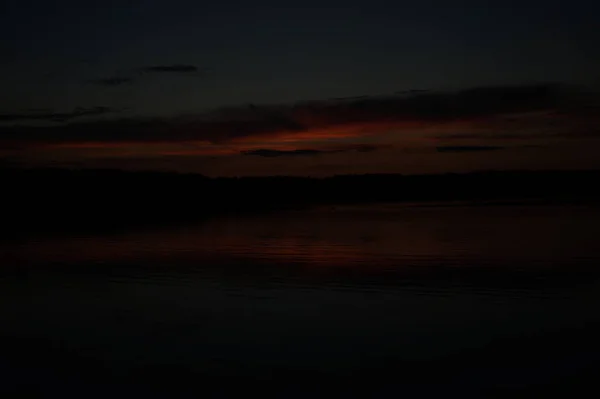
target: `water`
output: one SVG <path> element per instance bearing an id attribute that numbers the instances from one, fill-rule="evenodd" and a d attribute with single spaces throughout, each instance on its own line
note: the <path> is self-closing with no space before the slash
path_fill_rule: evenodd
<path id="1" fill-rule="evenodd" d="M 285 396 L 300 392 L 324 392 L 325 386 L 356 393 L 353 383 L 373 381 L 363 396 L 443 392 L 448 389 L 477 396 L 485 392 L 507 392 L 564 381 L 595 371 L 600 352 L 595 342 L 599 330 L 600 278 L 600 207 L 586 206 L 381 206 L 339 207 L 210 220 L 197 226 L 93 236 L 46 237 L 1 244 L 0 319 L 4 358 L 0 365 L 11 389 L 89 394 L 127 388 L 144 395 L 173 396 L 175 392 L 190 394 L 196 389 L 219 394 L 240 387 L 286 387 Z"/>

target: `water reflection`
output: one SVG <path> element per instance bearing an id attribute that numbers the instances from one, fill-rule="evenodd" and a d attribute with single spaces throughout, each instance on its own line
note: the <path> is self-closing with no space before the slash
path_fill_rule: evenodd
<path id="1" fill-rule="evenodd" d="M 98 374 L 110 374 L 113 381 L 144 381 L 168 376 L 195 381 L 200 376 L 230 384 L 231 378 L 249 378 L 252 382 L 306 378 L 308 382 L 360 378 L 427 387 L 429 379 L 473 387 L 472 375 L 494 386 L 526 380 L 533 384 L 570 373 L 574 366 L 588 371 L 600 357 L 597 347 L 600 257 L 596 242 L 600 229 L 600 209 L 592 207 L 542 207 L 423 208 L 389 207 L 384 208 L 360 208 L 281 213 L 241 218 L 216 219 L 194 227 L 94 236 L 40 238 L 2 246 L 0 321 L 3 327 L 3 353 L 12 353 L 4 367 L 17 376 L 39 370 L 38 377 L 53 367 L 32 367 L 57 358 L 68 359 L 74 371 L 86 364 Z"/>
<path id="2" fill-rule="evenodd" d="M 263 216 L 213 220 L 195 227 L 97 236 L 46 238 L 3 247 L 3 253 L 15 255 L 20 261 L 30 263 L 143 260 L 147 261 L 204 259 L 208 257 L 239 257 L 298 262 L 328 266 L 358 263 L 394 264 L 398 267 L 408 263 L 441 263 L 490 262 L 507 265 L 514 261 L 523 265 L 527 262 L 545 265 L 596 257 L 595 246 L 600 227 L 596 222 L 600 217 L 598 207 L 548 207 L 432 208 L 415 208 L 401 207 L 383 212 L 377 208 L 371 208 L 330 211 L 292 212 Z"/>

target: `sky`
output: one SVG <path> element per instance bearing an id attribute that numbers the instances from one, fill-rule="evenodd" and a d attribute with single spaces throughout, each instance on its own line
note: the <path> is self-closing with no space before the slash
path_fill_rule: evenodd
<path id="1" fill-rule="evenodd" d="M 202 173 L 213 176 L 290 174 L 316 176 L 347 173 L 432 173 L 495 169 L 600 169 L 600 136 L 598 98 L 600 79 L 600 30 L 596 29 L 600 6 L 595 0 L 446 1 L 422 0 L 418 2 L 309 0 L 298 2 L 224 0 L 217 2 L 116 0 L 92 1 L 7 0 L 0 5 L 0 162 L 16 165 L 152 169 Z"/>

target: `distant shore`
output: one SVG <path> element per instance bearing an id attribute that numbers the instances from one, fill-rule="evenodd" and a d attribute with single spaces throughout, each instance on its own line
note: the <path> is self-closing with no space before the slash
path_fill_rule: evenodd
<path id="1" fill-rule="evenodd" d="M 69 169 L 51 168 L 27 169 L 5 168 L 0 170 L 6 215 L 2 231 L 3 237 L 48 233 L 118 230 L 141 227 L 193 223 L 218 215 L 256 213 L 317 207 L 355 206 L 369 204 L 404 204 L 414 206 L 454 206 L 600 204 L 600 195 L 596 186 L 600 178 L 600 170 L 580 171 L 487 171 L 458 174 L 416 175 L 382 174 L 344 175 L 321 178 L 276 176 L 264 177 L 212 178 L 197 174 L 184 174 L 165 172 L 132 172 L 102 169 Z"/>

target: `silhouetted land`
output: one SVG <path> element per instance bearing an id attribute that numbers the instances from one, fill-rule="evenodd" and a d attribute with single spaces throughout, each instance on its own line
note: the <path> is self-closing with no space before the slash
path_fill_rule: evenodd
<path id="1" fill-rule="evenodd" d="M 191 222 L 227 213 L 262 212 L 285 209 L 295 209 L 319 205 L 335 205 L 395 202 L 469 201 L 474 205 L 491 201 L 514 202 L 535 200 L 539 203 L 600 203 L 600 195 L 596 186 L 600 178 L 600 171 L 486 171 L 461 174 L 417 175 L 383 174 L 343 175 L 324 178 L 292 177 L 263 177 L 211 178 L 197 174 L 183 174 L 167 172 L 130 172 L 118 170 L 64 169 L 17 169 L 5 168 L 0 171 L 3 193 L 4 213 L 8 216 L 4 222 L 4 235 L 45 232 L 92 230 Z"/>

